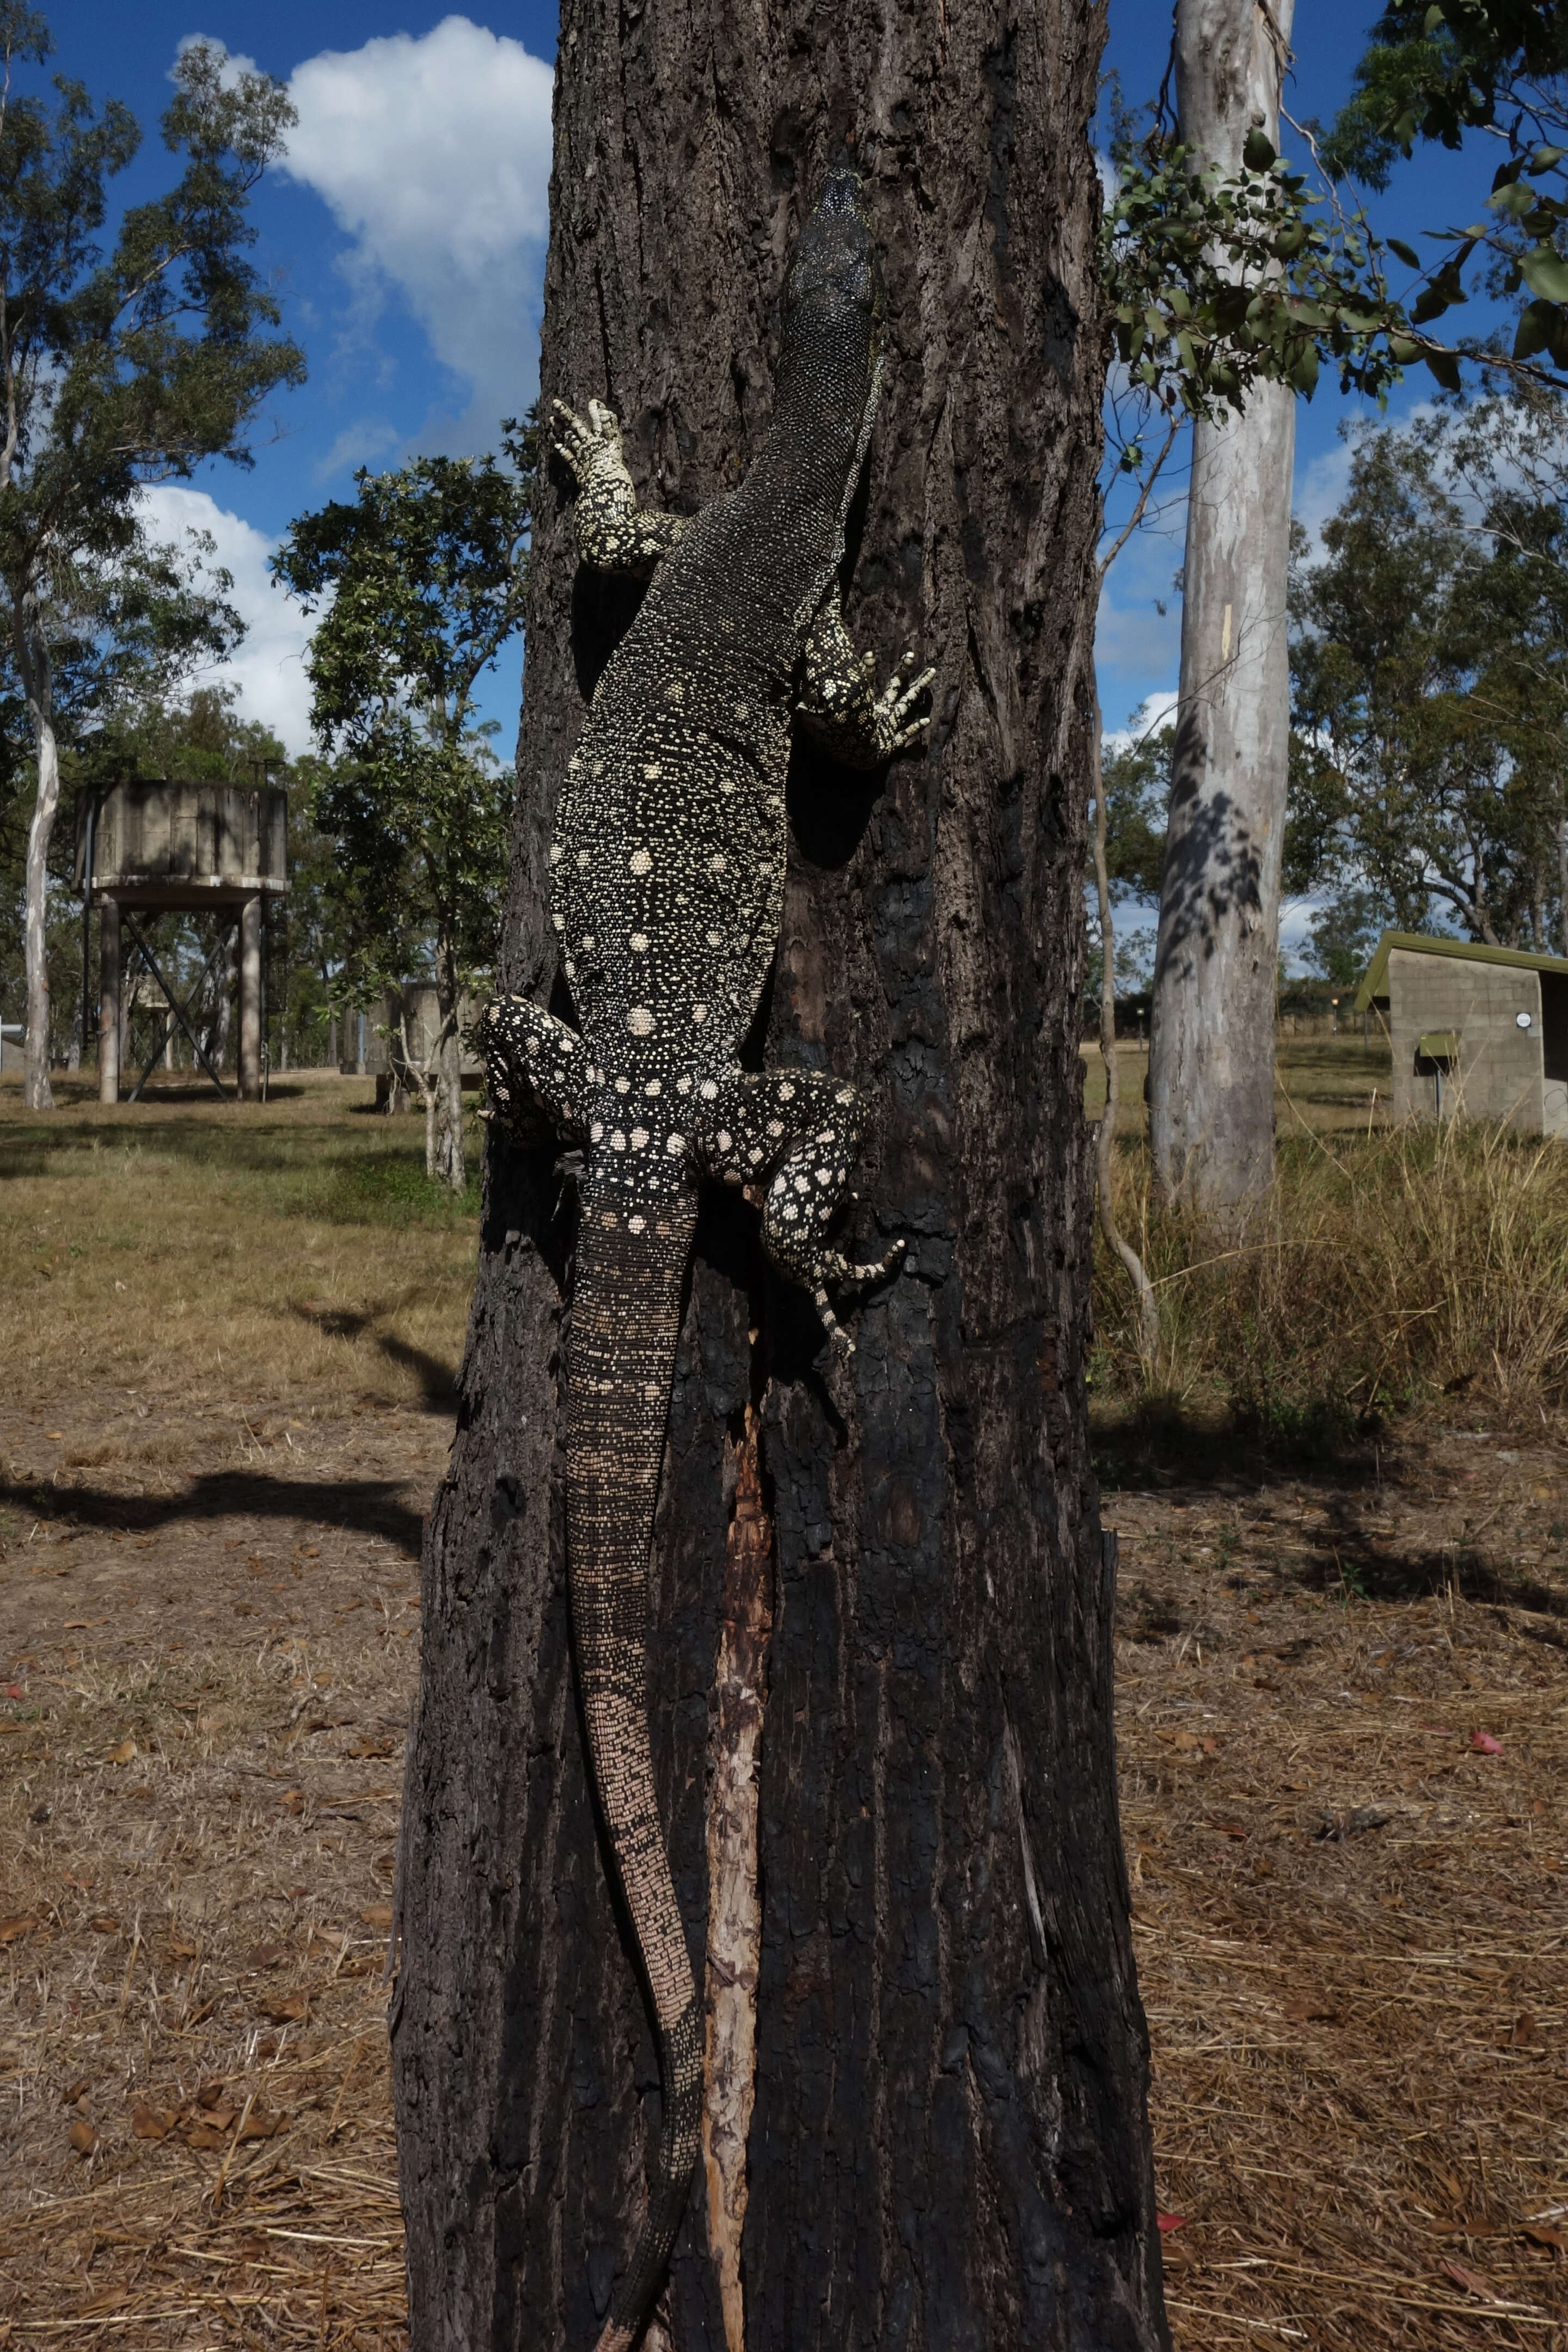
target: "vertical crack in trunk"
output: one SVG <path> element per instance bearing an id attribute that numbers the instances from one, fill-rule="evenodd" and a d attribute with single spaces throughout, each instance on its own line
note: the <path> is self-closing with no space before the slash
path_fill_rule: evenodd
<path id="1" fill-rule="evenodd" d="M 743 1441 L 735 1448 L 736 1490 L 726 1555 L 710 1738 L 707 1845 L 710 1895 L 705 1995 L 706 2026 L 702 2137 L 710 2252 L 718 2272 L 727 2352 L 744 2352 L 745 2325 L 740 2260 L 748 2194 L 746 2151 L 755 2089 L 757 1993 L 761 1940 L 758 1824 L 760 1754 L 772 1627 L 773 1528 L 763 1500 L 756 1411 L 747 1406 Z"/>

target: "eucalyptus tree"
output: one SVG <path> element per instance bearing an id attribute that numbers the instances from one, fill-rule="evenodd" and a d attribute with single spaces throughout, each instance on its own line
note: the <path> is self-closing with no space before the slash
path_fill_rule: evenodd
<path id="1" fill-rule="evenodd" d="M 1355 446 L 1345 499 L 1323 528 L 1321 558 L 1298 563 L 1292 587 L 1296 831 L 1300 863 L 1347 907 L 1365 891 L 1405 929 L 1441 922 L 1488 944 L 1546 946 L 1561 936 L 1564 720 L 1568 718 L 1568 642 L 1562 555 L 1568 531 L 1560 504 L 1524 499 L 1511 478 L 1490 504 L 1477 500 L 1457 469 L 1456 457 L 1478 436 L 1475 421 L 1441 413 L 1402 432 L 1366 432 Z"/>
<path id="2" fill-rule="evenodd" d="M 332 503 L 295 521 L 274 563 L 276 576 L 321 617 L 307 659 L 314 730 L 323 758 L 312 795 L 313 822 L 341 852 L 335 891 L 353 943 L 340 985 L 361 1001 L 399 989 L 412 970 L 428 969 L 437 988 L 438 1024 L 415 1069 L 426 1101 L 427 1172 L 456 1191 L 466 1183 L 458 1024 L 464 989 L 494 969 L 513 792 L 512 779 L 494 761 L 478 707 L 482 680 L 521 621 L 537 439 L 532 426 L 507 425 L 503 459 L 424 457 L 377 476 L 360 470 L 355 501 Z"/>
<path id="3" fill-rule="evenodd" d="M 303 375 L 296 346 L 262 330 L 278 324 L 278 306 L 244 255 L 256 232 L 247 219 L 247 200 L 293 118 L 284 89 L 262 74 L 232 71 L 216 44 L 188 43 L 174 67 L 174 95 L 162 120 L 163 143 L 184 164 L 169 191 L 127 208 L 110 249 L 101 247 L 110 183 L 135 157 L 141 134 L 132 112 L 112 99 L 97 109 L 79 81 L 57 78 L 53 102 L 19 86 L 51 50 L 46 21 L 16 0 L 0 0 L 0 581 L 11 654 L 31 733 L 37 777 L 26 857 L 26 1099 L 33 1108 L 50 1106 L 46 907 L 49 846 L 60 794 L 54 652 L 62 614 L 72 626 L 91 616 L 94 597 L 109 583 L 92 634 L 113 635 L 113 585 L 146 542 L 139 494 L 148 482 L 185 477 L 209 457 L 247 458 L 245 433 L 268 393 Z"/>

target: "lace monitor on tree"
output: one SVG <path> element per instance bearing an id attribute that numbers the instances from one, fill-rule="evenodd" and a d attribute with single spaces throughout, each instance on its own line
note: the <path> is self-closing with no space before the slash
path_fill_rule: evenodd
<path id="1" fill-rule="evenodd" d="M 795 715 L 844 762 L 872 768 L 915 740 L 929 669 L 907 685 L 908 655 L 881 695 L 846 632 L 837 589 L 846 516 L 868 440 L 879 373 L 874 258 L 856 175 L 832 173 L 802 234 L 789 277 L 773 425 L 742 487 L 690 519 L 638 509 L 613 412 L 592 401 L 586 422 L 556 403 L 558 449 L 575 477 L 578 558 L 597 570 L 652 576 L 639 614 L 603 674 L 562 792 L 552 858 L 552 914 L 580 1029 L 517 997 L 496 1000 L 484 1020 L 492 1117 L 525 1136 L 540 1113 L 584 1151 L 567 1378 L 567 1543 L 572 1609 L 592 1767 L 651 1994 L 660 2065 L 663 2122 L 643 2230 L 610 2303 L 598 2352 L 625 2352 L 647 2318 L 684 2210 L 699 2147 L 703 2033 L 696 1988 L 657 1810 L 646 1706 L 647 1578 L 684 1280 L 702 1178 L 759 1189 L 764 1246 L 775 1265 L 811 1289 L 828 1331 L 847 1349 L 828 1285 L 876 1280 L 896 1265 L 902 1244 L 875 1265 L 852 1265 L 826 1239 L 859 1144 L 866 1108 L 851 1086 L 822 1072 L 743 1073 L 737 1060 L 770 970 L 780 926 L 788 843 L 784 787 Z"/>

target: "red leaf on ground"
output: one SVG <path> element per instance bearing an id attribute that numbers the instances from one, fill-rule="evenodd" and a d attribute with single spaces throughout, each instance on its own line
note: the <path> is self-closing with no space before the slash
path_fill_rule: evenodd
<path id="1" fill-rule="evenodd" d="M 1158 2230 L 1163 2235 L 1178 2231 L 1186 2225 L 1186 2217 L 1158 2210 L 1156 2217 Z"/>
<path id="2" fill-rule="evenodd" d="M 1447 2258 L 1443 2258 L 1438 2268 L 1452 2283 L 1467 2292 L 1490 2301 L 1498 2300 L 1495 2290 L 1478 2273 L 1465 2265 Z"/>
<path id="3" fill-rule="evenodd" d="M 1477 1731 L 1472 1734 L 1470 1744 L 1472 1750 L 1489 1756 L 1500 1756 L 1504 1753 L 1501 1742 L 1488 1732 Z"/>

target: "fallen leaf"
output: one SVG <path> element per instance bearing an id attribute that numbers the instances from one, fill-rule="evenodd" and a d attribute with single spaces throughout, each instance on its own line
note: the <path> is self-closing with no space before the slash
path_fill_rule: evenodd
<path id="1" fill-rule="evenodd" d="M 85 2078 L 71 2084 L 63 2090 L 61 2095 L 62 2105 L 74 2105 L 86 2095 L 91 2084 Z"/>
<path id="2" fill-rule="evenodd" d="M 135 1739 L 129 1735 L 106 1757 L 106 1761 L 111 1765 L 123 1766 L 135 1759 L 139 1752 Z"/>
<path id="3" fill-rule="evenodd" d="M 46 1439 L 52 1442 L 62 1442 L 65 1434 L 62 1431 L 57 1430 L 45 1433 Z"/>
<path id="4" fill-rule="evenodd" d="M 356 1978 L 369 1976 L 375 1971 L 379 1964 L 372 1958 L 365 1956 L 357 1956 L 344 1961 L 339 1972 L 343 1978 Z"/>
<path id="5" fill-rule="evenodd" d="M 1534 2044 L 1537 2039 L 1537 2029 L 1535 2016 L 1531 2012 L 1521 2012 L 1515 2020 L 1508 2038 L 1510 2046 L 1527 2046 Z"/>
<path id="6" fill-rule="evenodd" d="M 197 2105 L 205 2109 L 211 2109 L 222 2104 L 226 2088 L 226 2083 L 220 2079 L 207 2081 L 200 2086 L 196 2095 Z"/>
<path id="7" fill-rule="evenodd" d="M 214 2149 L 226 2145 L 226 2133 L 206 2124 L 194 2122 L 181 2128 L 178 2136 L 184 2145 L 197 2149 Z"/>
<path id="8" fill-rule="evenodd" d="M 91 1916 L 87 1924 L 91 1931 L 102 1934 L 119 1934 L 121 1923 L 117 1916 L 105 1913 Z"/>
<path id="9" fill-rule="evenodd" d="M 180 1929 L 173 1929 L 170 1934 L 169 1948 L 174 1957 L 184 1958 L 193 1958 L 199 1956 L 199 1947 L 186 1940 Z"/>
<path id="10" fill-rule="evenodd" d="M 68 1871 L 61 1873 L 63 1883 L 76 1890 L 84 1893 L 91 1891 L 94 1883 L 76 1876 Z"/>
<path id="11" fill-rule="evenodd" d="M 1287 2021 L 1296 2022 L 1317 2021 L 1337 2021 L 1338 2011 L 1321 1996 L 1306 1996 L 1294 1999 L 1284 2005 L 1282 2012 Z"/>
<path id="12" fill-rule="evenodd" d="M 1237 1824 L 1227 1822 L 1211 1822 L 1205 1825 L 1218 1833 L 1237 1841 L 1245 1841 L 1248 1833 L 1245 1828 Z"/>
<path id="13" fill-rule="evenodd" d="M 0 1919 L 0 1946 L 17 1939 L 40 1925 L 39 1916 L 33 1915 L 25 1915 Z"/>
<path id="14" fill-rule="evenodd" d="M 1170 2234 L 1186 2226 L 1186 2217 L 1163 2211 L 1156 2211 L 1157 2228 L 1162 2234 Z"/>
<path id="15" fill-rule="evenodd" d="M 1523 2234 L 1535 2243 L 1553 2251 L 1568 2252 L 1568 2239 L 1562 2231 L 1542 2224 L 1527 2222 L 1523 2227 Z"/>
<path id="16" fill-rule="evenodd" d="M 84 2119 L 79 2119 L 71 2126 L 68 2135 L 69 2146 L 79 2155 L 85 2158 L 91 2155 L 99 2143 L 99 2135 L 95 2127 Z"/>
<path id="17" fill-rule="evenodd" d="M 363 1924 L 379 1930 L 389 1930 L 393 1924 L 393 1910 L 390 1905 L 379 1903 L 371 1906 L 363 1910 L 360 1916 Z"/>
<path id="18" fill-rule="evenodd" d="M 132 2134 L 135 2138 L 147 2141 L 162 2141 L 168 2134 L 174 2120 L 174 2116 L 165 2112 L 139 2105 L 132 2111 Z"/>
<path id="19" fill-rule="evenodd" d="M 277 1945 L 262 1943 L 252 1949 L 245 1965 L 251 1970 L 262 1970 L 273 1969 L 284 1957 L 283 1948 Z"/>
<path id="20" fill-rule="evenodd" d="M 306 1801 L 305 1793 L 300 1787 L 292 1787 L 283 1793 L 280 1801 L 284 1809 L 297 1814 L 303 1811 Z"/>
<path id="21" fill-rule="evenodd" d="M 344 1751 L 348 1758 L 356 1759 L 386 1758 L 393 1753 L 394 1743 L 391 1738 L 365 1735 L 362 1735 L 351 1743 Z"/>
<path id="22" fill-rule="evenodd" d="M 264 2012 L 274 2024 L 283 2024 L 306 2020 L 309 2012 L 308 1996 L 302 1992 L 296 1992 L 268 2005 Z"/>
<path id="23" fill-rule="evenodd" d="M 240 2129 L 238 2137 L 241 2142 L 266 2139 L 275 2136 L 283 2129 L 288 2120 L 287 2116 L 281 2112 L 269 2112 L 253 2107 Z"/>
<path id="24" fill-rule="evenodd" d="M 1488 2301 L 1498 2301 L 1495 2290 L 1477 2273 L 1450 2258 L 1444 2257 L 1438 2266 L 1442 2273 L 1461 2289 Z"/>
<path id="25" fill-rule="evenodd" d="M 1472 1734 L 1470 1744 L 1472 1750 L 1489 1756 L 1500 1756 L 1504 1753 L 1501 1742 L 1490 1734 L 1483 1731 L 1477 1731 Z"/>

